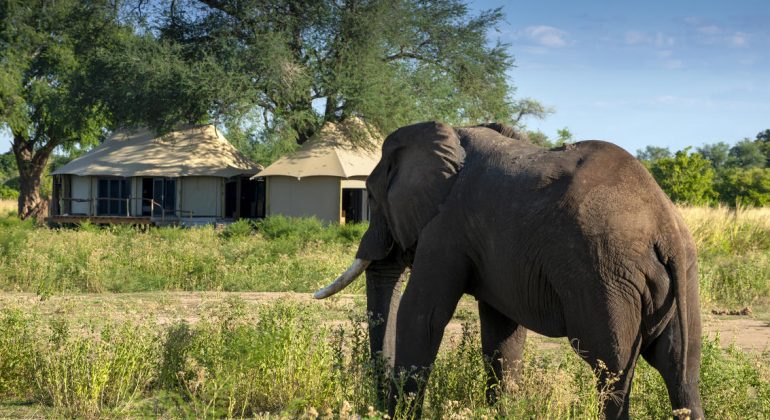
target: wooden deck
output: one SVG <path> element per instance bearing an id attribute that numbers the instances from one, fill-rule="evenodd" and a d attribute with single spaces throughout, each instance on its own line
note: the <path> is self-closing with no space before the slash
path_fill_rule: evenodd
<path id="1" fill-rule="evenodd" d="M 50 223 L 63 224 L 75 224 L 87 221 L 94 224 L 103 225 L 111 224 L 114 225 L 148 225 L 152 223 L 151 217 L 115 216 L 88 216 L 84 215 L 80 216 L 70 215 L 64 216 L 53 216 L 46 218 L 46 221 Z"/>

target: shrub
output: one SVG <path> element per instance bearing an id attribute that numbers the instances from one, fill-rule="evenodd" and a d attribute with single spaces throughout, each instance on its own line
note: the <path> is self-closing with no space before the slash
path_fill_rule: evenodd
<path id="1" fill-rule="evenodd" d="M 66 416 L 81 417 L 94 417 L 104 412 L 118 414 L 131 408 L 132 403 L 145 394 L 154 378 L 158 357 L 157 341 L 150 329 L 145 326 L 125 324 L 116 328 L 105 327 L 99 335 L 91 334 L 79 335 L 71 333 L 66 322 L 53 323 L 47 346 L 40 347 L 35 366 L 35 387 L 38 401 L 53 407 Z"/>
<path id="2" fill-rule="evenodd" d="M 677 152 L 674 157 L 665 157 L 652 162 L 650 166 L 650 171 L 660 186 L 674 202 L 696 205 L 710 204 L 716 199 L 717 195 L 713 188 L 714 171 L 711 166 L 710 162 L 697 153 L 689 153 L 689 147 Z"/>
<path id="3" fill-rule="evenodd" d="M 266 411 L 296 410 L 300 407 L 312 406 L 317 408 L 328 407 L 337 391 L 332 370 L 332 355 L 326 330 L 310 327 L 316 324 L 307 313 L 294 304 L 278 303 L 260 311 L 256 326 L 245 321 L 240 302 L 231 299 L 210 321 L 203 321 L 190 330 L 183 326 L 177 326 L 170 333 L 164 345 L 165 351 L 161 377 L 167 383 L 174 383 L 176 389 L 190 401 L 197 416 L 251 416 Z"/>
<path id="4" fill-rule="evenodd" d="M 36 338 L 32 316 L 19 310 L 7 308 L 0 310 L 0 400 L 9 398 L 28 399 L 34 391 L 32 378 L 35 370 Z"/>
<path id="5" fill-rule="evenodd" d="M 242 238 L 251 235 L 254 231 L 254 226 L 253 222 L 245 219 L 241 219 L 233 223 L 227 225 L 223 230 L 221 234 L 223 238 Z"/>
<path id="6" fill-rule="evenodd" d="M 756 168 L 746 169 L 734 168 L 725 170 L 720 172 L 715 185 L 715 189 L 719 194 L 720 200 L 725 203 L 732 206 L 755 206 L 760 207 L 770 205 L 770 168 Z"/>
<path id="7" fill-rule="evenodd" d="M 0 200 L 13 200 L 18 199 L 19 195 L 19 191 L 15 189 L 9 187 L 5 185 L 0 184 Z"/>

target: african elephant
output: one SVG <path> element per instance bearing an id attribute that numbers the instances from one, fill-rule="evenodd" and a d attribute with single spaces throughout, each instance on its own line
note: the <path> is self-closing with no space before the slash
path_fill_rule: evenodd
<path id="1" fill-rule="evenodd" d="M 437 353 L 443 332 L 464 292 L 478 299 L 483 353 L 494 358 L 497 377 L 522 355 L 526 328 L 549 337 L 568 337 L 573 347 L 595 370 L 602 360 L 608 369 L 598 377 L 599 386 L 604 388 L 608 370 L 620 376 L 611 386 L 617 398 L 608 398 L 604 406 L 606 418 L 628 418 L 630 384 L 639 354 L 658 370 L 665 381 L 673 409 L 690 409 L 692 418 L 704 417 L 698 392 L 701 336 L 696 253 L 693 240 L 677 210 L 642 165 L 620 147 L 601 141 L 584 141 L 549 150 L 509 136 L 515 131 L 498 123 L 460 129 L 434 121 L 403 127 L 388 135 L 382 147 L 382 158 L 367 181 L 371 212 L 370 226 L 361 240 L 353 266 L 328 287 L 316 293 L 317 299 L 336 293 L 366 270 L 368 310 L 385 318 L 394 328 L 371 326 L 372 352 L 380 351 L 391 332 L 395 338 L 394 371 L 418 367 L 417 374 L 406 381 L 405 390 L 416 394 L 413 408 L 418 414 L 422 403 L 422 386 Z M 388 319 L 388 308 L 399 299 L 400 275 L 408 265 L 412 271 L 395 316 Z M 389 409 L 393 415 L 396 397 L 390 396 Z"/>

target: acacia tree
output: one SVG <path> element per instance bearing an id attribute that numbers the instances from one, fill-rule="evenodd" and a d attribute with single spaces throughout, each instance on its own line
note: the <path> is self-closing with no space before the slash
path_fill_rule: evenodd
<path id="1" fill-rule="evenodd" d="M 440 119 L 454 124 L 493 120 L 515 123 L 526 115 L 544 115 L 548 110 L 531 100 L 515 101 L 505 74 L 514 64 L 503 43 L 489 43 L 488 36 L 503 17 L 500 9 L 488 10 L 474 16 L 462 0 L 310 0 L 176 0 L 162 2 L 155 8 L 146 7 L 144 21 L 154 23 L 146 29 L 160 42 L 175 47 L 176 58 L 192 66 L 204 62 L 219 65 L 217 81 L 227 79 L 230 85 L 211 90 L 207 117 L 234 117 L 257 114 L 265 132 L 294 139 L 301 143 L 310 136 L 326 121 L 338 121 L 350 115 L 362 116 L 386 133 L 403 124 L 426 119 Z M 114 56 L 121 62 L 142 62 Z"/>
<path id="2" fill-rule="evenodd" d="M 107 120 L 107 113 L 89 94 L 86 87 L 88 56 L 108 40 L 114 27 L 115 6 L 106 0 L 85 3 L 77 0 L 48 1 L 44 0 L 27 0 L 23 1 L 3 0 L 0 4 L 0 101 L 0 124 L 9 128 L 12 135 L 12 149 L 19 172 L 18 214 L 23 219 L 40 216 L 46 209 L 40 193 L 42 176 L 50 156 L 57 147 L 71 147 L 76 144 L 91 144 L 97 141 Z"/>

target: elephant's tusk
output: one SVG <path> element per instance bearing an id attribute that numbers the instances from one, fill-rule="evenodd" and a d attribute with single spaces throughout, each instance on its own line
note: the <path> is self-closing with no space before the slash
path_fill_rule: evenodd
<path id="1" fill-rule="evenodd" d="M 344 289 L 366 270 L 372 261 L 360 259 L 355 259 L 351 266 L 332 283 L 326 287 L 318 291 L 313 295 L 315 299 L 323 299 L 333 295 Z"/>

